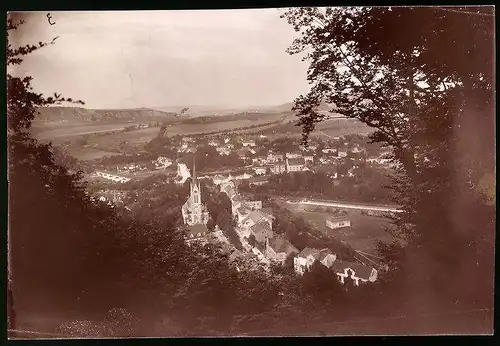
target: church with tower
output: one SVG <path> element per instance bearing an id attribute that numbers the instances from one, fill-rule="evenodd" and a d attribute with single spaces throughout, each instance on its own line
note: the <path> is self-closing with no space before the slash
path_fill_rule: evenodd
<path id="1" fill-rule="evenodd" d="M 193 153 L 193 165 L 192 180 L 190 184 L 190 194 L 187 200 L 182 207 L 182 217 L 187 230 L 187 242 L 203 239 L 207 236 L 208 232 L 206 225 L 209 219 L 209 214 L 206 206 L 202 202 L 200 183 L 196 175 L 195 159 Z"/>

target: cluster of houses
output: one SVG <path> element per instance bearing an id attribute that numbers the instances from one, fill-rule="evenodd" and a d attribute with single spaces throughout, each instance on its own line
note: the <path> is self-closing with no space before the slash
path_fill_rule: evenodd
<path id="1" fill-rule="evenodd" d="M 238 193 L 234 180 L 219 181 L 220 191 L 226 194 L 231 202 L 231 212 L 236 224 L 236 231 L 245 250 L 262 265 L 262 267 L 268 270 L 271 263 L 284 264 L 287 258 L 293 257 L 294 269 L 298 275 L 302 275 L 311 268 L 314 263 L 319 263 L 334 271 L 341 283 L 345 283 L 348 278 L 356 285 L 377 280 L 377 270 L 364 264 L 342 261 L 328 249 L 315 249 L 307 247 L 300 251 L 289 242 L 283 235 L 273 232 L 273 225 L 274 217 L 271 209 L 263 207 L 262 201 L 247 198 Z M 188 244 L 195 242 L 207 243 L 211 239 L 216 239 L 227 247 L 230 244 L 217 225 L 213 233 L 209 231 L 206 226 L 210 217 L 208 210 L 202 199 L 200 183 L 196 175 L 195 165 L 193 161 L 193 178 L 190 185 L 190 195 L 181 209 L 185 231 L 185 239 Z M 343 216 L 327 219 L 326 224 L 331 230 L 351 226 L 350 221 Z M 237 253 L 233 252 L 232 256 Z"/>
<path id="2" fill-rule="evenodd" d="M 130 178 L 124 177 L 104 172 L 98 171 L 96 171 L 95 174 L 97 177 L 101 177 L 105 179 L 110 180 L 114 182 L 121 183 L 125 183 L 131 180 Z"/>
<path id="3" fill-rule="evenodd" d="M 151 160 L 151 164 L 143 163 L 139 164 L 135 163 L 130 163 L 121 167 L 116 167 L 117 172 L 130 172 L 128 173 L 146 171 L 151 167 L 147 167 L 153 165 L 155 169 L 161 169 L 166 168 L 172 165 L 173 163 L 174 162 L 170 159 L 162 156 L 160 156 L 155 160 Z"/>
<path id="4" fill-rule="evenodd" d="M 149 170 L 146 164 L 141 164 L 131 163 L 121 167 L 117 167 L 117 171 L 120 172 L 136 172 Z"/>
<path id="5" fill-rule="evenodd" d="M 172 165 L 173 163 L 174 162 L 170 159 L 162 156 L 159 156 L 157 159 L 152 161 L 155 166 L 156 169 L 161 169 L 166 168 Z"/>
<path id="6" fill-rule="evenodd" d="M 329 249 L 315 249 L 306 247 L 298 254 L 294 258 L 294 270 L 299 275 L 303 275 L 308 270 L 310 270 L 314 263 L 319 263 L 331 270 L 335 273 L 342 284 L 346 283 L 347 278 L 351 280 L 356 287 L 363 283 L 374 282 L 378 279 L 378 273 L 375 268 L 359 263 L 350 262 L 339 260 L 336 255 L 332 253 Z"/>
<path id="7" fill-rule="evenodd" d="M 239 194 L 233 181 L 228 181 L 220 183 L 220 190 L 226 194 L 231 201 L 231 210 L 233 217 L 236 222 L 236 231 L 240 238 L 241 243 L 246 250 L 255 254 L 259 261 L 265 265 L 269 265 L 272 261 L 281 263 L 283 264 L 286 258 L 293 253 L 298 253 L 298 251 L 288 240 L 273 232 L 273 222 L 274 218 L 271 210 L 262 206 L 262 201 L 254 200 L 246 198 Z"/>
<path id="8" fill-rule="evenodd" d="M 377 270 L 364 264 L 342 261 L 328 249 L 315 249 L 306 247 L 301 252 L 291 244 L 286 238 L 273 232 L 273 219 L 272 210 L 262 207 L 262 202 L 242 197 L 237 191 L 234 181 L 220 183 L 220 190 L 228 195 L 231 201 L 233 216 L 237 224 L 236 230 L 245 249 L 254 253 L 259 261 L 265 265 L 275 262 L 283 265 L 288 257 L 293 256 L 295 272 L 300 275 L 311 269 L 312 265 L 317 262 L 334 271 L 341 283 L 345 283 L 348 278 L 357 286 L 363 283 L 377 281 Z M 327 229 L 332 230 L 351 226 L 351 221 L 345 216 L 339 216 L 326 219 Z"/>

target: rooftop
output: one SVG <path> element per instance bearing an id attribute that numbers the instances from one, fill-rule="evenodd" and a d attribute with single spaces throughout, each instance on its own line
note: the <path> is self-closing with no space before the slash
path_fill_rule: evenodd
<path id="1" fill-rule="evenodd" d="M 277 253 L 285 253 L 288 255 L 293 253 L 295 254 L 299 253 L 298 249 L 297 249 L 286 239 L 280 236 L 275 236 L 269 240 L 269 246 Z"/>
<path id="2" fill-rule="evenodd" d="M 253 233 L 255 237 L 258 242 L 264 242 L 266 237 L 272 237 L 273 233 L 268 223 L 266 222 L 261 222 L 250 227 L 251 232 Z"/>
<path id="3" fill-rule="evenodd" d="M 208 230 L 206 226 L 202 224 L 197 224 L 193 225 L 188 225 L 187 224 L 186 229 L 189 234 L 194 234 L 208 232 Z"/>
<path id="4" fill-rule="evenodd" d="M 350 221 L 349 217 L 347 216 L 330 216 L 326 219 L 329 221 L 334 222 L 346 221 Z"/>
<path id="5" fill-rule="evenodd" d="M 272 218 L 272 215 L 270 215 L 264 212 L 263 213 L 264 209 L 260 209 L 262 210 L 258 210 L 252 211 L 244 221 L 245 223 L 247 220 L 251 220 L 255 223 L 259 223 L 262 220 Z"/>
<path id="6" fill-rule="evenodd" d="M 312 255 L 315 259 L 322 260 L 329 254 L 333 254 L 332 253 L 328 248 L 322 249 L 321 250 L 312 248 L 306 247 L 297 255 L 300 257 L 305 258 L 310 255 Z"/>

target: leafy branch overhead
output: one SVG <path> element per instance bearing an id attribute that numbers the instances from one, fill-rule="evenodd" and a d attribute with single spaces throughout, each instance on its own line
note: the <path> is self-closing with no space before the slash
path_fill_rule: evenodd
<path id="1" fill-rule="evenodd" d="M 55 43 L 58 37 L 56 37 L 49 42 L 40 42 L 36 45 L 30 44 L 14 48 L 9 40 L 7 46 L 7 65 L 9 69 L 7 75 L 7 103 L 8 129 L 9 133 L 16 133 L 20 131 L 29 129 L 37 113 L 37 108 L 67 102 L 75 104 L 84 104 L 84 101 L 62 97 L 61 94 L 55 93 L 52 96 L 46 97 L 39 93 L 34 92 L 31 83 L 33 79 L 31 76 L 21 77 L 15 77 L 9 73 L 16 70 L 11 67 L 22 63 L 23 57 L 35 51 Z M 17 30 L 25 23 L 22 20 L 16 23 L 9 17 L 7 28 L 7 38 L 9 38 L 9 33 L 13 30 Z"/>
<path id="2" fill-rule="evenodd" d="M 454 262 L 459 260 L 454 256 L 458 251 L 462 256 L 461 261 L 489 268 L 488 257 L 492 250 L 487 241 L 491 223 L 487 216 L 491 211 L 491 184 L 486 183 L 494 171 L 494 10 L 493 6 L 444 8 L 443 7 L 372 7 L 294 8 L 288 10 L 281 16 L 291 24 L 298 35 L 288 50 L 289 55 L 301 54 L 309 64 L 307 78 L 311 86 L 310 91 L 296 99 L 294 107 L 299 117 L 298 125 L 303 127 L 303 140 L 307 140 L 317 124 L 328 119 L 328 115 L 319 111 L 319 106 L 324 103 L 332 105 L 331 112 L 361 121 L 374 129 L 370 139 L 391 148 L 397 175 L 391 187 L 406 210 L 394 219 L 400 238 L 410 242 L 406 249 L 421 261 L 429 257 L 431 262 L 448 267 L 434 270 L 448 273 Z M 464 274 L 456 273 L 455 277 L 460 281 Z M 428 267 L 420 276 L 430 275 Z M 466 223 L 460 215 L 470 215 Z M 414 267 L 405 270 L 416 272 Z"/>
<path id="3" fill-rule="evenodd" d="M 325 116 L 316 110 L 322 101 L 334 105 L 331 111 L 362 121 L 376 130 L 372 137 L 374 141 L 382 142 L 394 148 L 396 157 L 402 163 L 409 174 L 414 174 L 417 168 L 414 155 L 433 146 L 443 137 L 450 136 L 454 125 L 459 123 L 454 117 L 462 116 L 465 108 L 492 102 L 493 74 L 493 17 L 479 16 L 468 16 L 460 13 L 439 11 L 431 7 L 362 8 L 352 7 L 337 8 L 292 8 L 282 15 L 300 35 L 287 50 L 291 54 L 305 53 L 304 60 L 310 62 L 307 78 L 311 85 L 311 91 L 296 100 L 294 108 L 298 113 L 306 141 L 318 122 L 325 120 Z M 467 106 L 463 101 L 466 94 L 474 97 L 468 99 Z M 431 128 L 438 128 L 444 133 L 433 133 Z M 477 11 L 490 11 L 487 7 Z"/>

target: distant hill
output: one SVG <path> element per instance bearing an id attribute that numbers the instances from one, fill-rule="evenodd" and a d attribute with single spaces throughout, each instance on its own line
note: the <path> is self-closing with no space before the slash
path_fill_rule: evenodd
<path id="1" fill-rule="evenodd" d="M 189 108 L 189 109 L 184 116 L 187 118 L 208 117 L 215 116 L 219 117 L 222 116 L 245 115 L 250 113 L 271 114 L 287 112 L 291 112 L 294 105 L 293 101 L 281 104 L 268 106 L 231 107 L 213 106 L 201 106 L 197 105 L 191 106 L 188 105 L 184 106 L 156 107 L 157 110 L 168 112 L 178 112 L 184 108 Z M 319 111 L 327 111 L 332 108 L 325 103 L 324 103 L 319 106 Z"/>
<path id="2" fill-rule="evenodd" d="M 206 116 L 194 117 L 180 120 L 181 123 L 190 124 L 203 124 L 223 122 L 233 121 L 237 121 L 246 120 L 258 122 L 272 122 L 284 119 L 288 117 L 293 117 L 293 113 L 290 111 L 286 112 L 243 112 L 232 114 L 223 115 L 217 116 Z"/>
<path id="3" fill-rule="evenodd" d="M 177 121 L 176 113 L 166 112 L 146 108 L 130 109 L 88 109 L 80 107 L 43 107 L 38 110 L 40 114 L 35 118 L 35 123 L 40 124 L 54 123 L 61 124 L 68 123 L 66 124 L 97 123 L 129 122 L 154 121 L 165 121 L 170 122 Z"/>
<path id="4" fill-rule="evenodd" d="M 181 117 L 186 118 L 192 118 L 206 116 L 216 116 L 231 115 L 243 112 L 247 109 L 241 108 L 228 108 L 212 106 L 191 106 L 180 106 L 158 107 L 153 108 L 163 112 L 171 112 L 176 113 L 180 112 L 184 108 L 188 108 L 188 111 Z"/>

